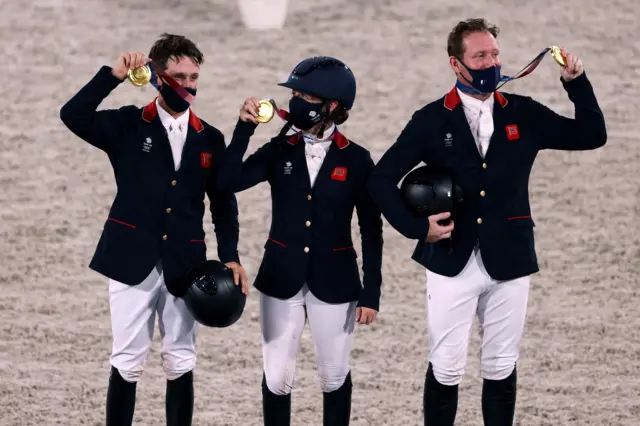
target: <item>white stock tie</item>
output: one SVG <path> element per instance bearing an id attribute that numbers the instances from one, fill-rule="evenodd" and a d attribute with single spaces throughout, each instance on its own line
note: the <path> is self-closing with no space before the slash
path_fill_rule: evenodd
<path id="1" fill-rule="evenodd" d="M 171 148 L 175 166 L 175 170 L 178 170 L 181 162 L 182 149 L 184 144 L 183 137 L 183 124 L 171 123 L 167 128 L 167 133 Z"/>
<path id="2" fill-rule="evenodd" d="M 476 140 L 479 146 L 479 150 L 482 157 L 485 156 L 488 148 L 491 137 L 494 131 L 492 111 L 488 105 L 483 105 L 479 112 L 477 134 Z"/>
<path id="3" fill-rule="evenodd" d="M 305 154 L 312 158 L 318 158 L 320 162 L 324 159 L 326 155 L 326 148 L 319 143 L 312 144 L 307 142 L 305 145 Z"/>
<path id="4" fill-rule="evenodd" d="M 305 143 L 305 153 L 311 186 L 313 186 L 322 164 L 326 156 L 327 150 L 326 146 L 332 142 L 325 143 L 321 142 L 316 143 Z"/>

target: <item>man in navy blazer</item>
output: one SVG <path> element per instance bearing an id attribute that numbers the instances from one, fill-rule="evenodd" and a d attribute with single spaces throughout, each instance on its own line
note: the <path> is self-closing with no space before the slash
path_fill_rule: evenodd
<path id="1" fill-rule="evenodd" d="M 135 406 L 136 383 L 140 378 L 152 338 L 156 312 L 158 316 L 162 341 L 162 365 L 167 377 L 166 412 L 168 426 L 191 425 L 194 399 L 192 371 L 196 362 L 195 337 L 196 323 L 181 297 L 186 290 L 183 278 L 188 270 L 198 262 L 206 260 L 205 232 L 203 228 L 204 194 L 208 195 L 218 246 L 218 258 L 234 271 L 237 285 L 240 276 L 245 293 L 247 285 L 245 273 L 239 262 L 237 247 L 239 235 L 238 210 L 235 195 L 221 193 L 217 188 L 217 170 L 225 145 L 222 133 L 196 116 L 190 108 L 190 97 L 195 96 L 203 55 L 193 42 L 183 36 L 164 34 L 151 48 L 148 60 L 143 53 L 125 52 L 120 55 L 113 68 L 105 66 L 75 95 L 60 110 L 61 119 L 74 134 L 107 154 L 114 170 L 117 192 L 90 267 L 109 278 L 110 306 L 113 336 L 112 365 L 107 398 L 106 424 L 116 426 L 131 425 Z M 126 78 L 128 71 L 152 61 L 165 69 L 165 79 L 154 75 L 154 84 L 160 91 L 159 96 L 142 109 L 131 105 L 115 109 L 96 111 L 101 102 Z M 181 86 L 189 95 L 180 95 Z"/>
<path id="2" fill-rule="evenodd" d="M 497 28 L 480 18 L 459 22 L 449 35 L 448 46 L 451 67 L 457 78 L 457 84 L 448 94 L 416 111 L 396 141 L 376 165 L 368 184 L 369 192 L 393 227 L 405 236 L 418 241 L 412 258 L 426 268 L 429 343 L 430 351 L 424 394 L 424 425 L 452 426 L 456 416 L 458 387 L 464 372 L 469 334 L 476 312 L 482 334 L 481 371 L 483 379 L 482 408 L 485 426 L 512 426 L 516 397 L 516 363 L 524 324 L 530 275 L 539 271 L 534 243 L 533 221 L 529 202 L 528 185 L 531 169 L 538 151 L 546 149 L 571 150 L 589 150 L 603 147 L 607 138 L 605 121 L 581 61 L 573 55 L 562 50 L 566 63 L 561 72 L 561 83 L 575 107 L 575 119 L 563 117 L 529 97 L 498 92 L 496 88 L 501 79 Z M 450 172 L 453 179 L 462 189 L 465 200 L 450 212 L 444 212 L 425 219 L 412 216 L 397 187 L 398 181 L 421 162 L 442 167 Z"/>

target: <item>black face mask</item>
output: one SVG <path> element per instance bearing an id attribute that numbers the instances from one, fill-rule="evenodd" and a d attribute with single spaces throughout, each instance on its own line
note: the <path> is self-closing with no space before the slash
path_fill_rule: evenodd
<path id="1" fill-rule="evenodd" d="M 301 130 L 306 131 L 322 121 L 322 113 L 323 103 L 315 103 L 309 102 L 297 96 L 293 96 L 290 100 L 289 104 L 290 114 L 290 120 L 295 127 Z"/>
<path id="2" fill-rule="evenodd" d="M 189 102 L 183 99 L 175 90 L 165 83 L 160 89 L 160 93 L 166 104 L 173 112 L 180 113 L 186 111 L 190 106 Z M 196 93 L 196 89 L 192 88 L 183 88 L 190 94 L 195 97 Z"/>

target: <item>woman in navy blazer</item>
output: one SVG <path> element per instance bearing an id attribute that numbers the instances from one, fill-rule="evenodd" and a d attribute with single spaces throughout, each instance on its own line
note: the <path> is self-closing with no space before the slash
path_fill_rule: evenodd
<path id="1" fill-rule="evenodd" d="M 338 426 L 349 425 L 352 386 L 349 359 L 355 322 L 370 324 L 375 320 L 379 306 L 383 239 L 381 213 L 366 191 L 366 183 L 374 165 L 368 150 L 348 140 L 336 127 L 347 119 L 355 98 L 356 84 L 352 71 L 341 61 L 328 57 L 311 57 L 299 63 L 282 86 L 293 90 L 288 112 L 278 111 L 287 123 L 279 134 L 242 162 L 249 141 L 258 123 L 258 100 L 249 97 L 244 104 L 230 144 L 223 157 L 218 177 L 218 190 L 229 193 L 240 192 L 265 181 L 271 185 L 272 223 L 255 284 L 260 293 L 261 324 L 263 345 L 264 372 L 262 385 L 264 426 L 290 425 L 291 399 L 296 357 L 302 332 L 308 317 L 315 349 L 324 402 L 324 425 Z M 361 281 L 351 234 L 351 222 L 354 209 L 357 213 L 362 237 L 363 277 Z"/>

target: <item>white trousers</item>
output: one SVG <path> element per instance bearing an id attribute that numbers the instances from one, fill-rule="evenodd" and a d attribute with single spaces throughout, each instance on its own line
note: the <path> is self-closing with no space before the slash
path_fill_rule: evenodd
<path id="1" fill-rule="evenodd" d="M 508 281 L 496 281 L 489 276 L 482 262 L 480 252 L 475 249 L 463 271 L 457 277 L 446 277 L 427 270 L 427 296 L 428 338 L 430 349 L 429 360 L 432 365 L 435 378 L 444 385 L 454 385 L 459 384 L 463 376 L 467 359 L 468 342 L 474 318 L 477 314 L 482 341 L 480 356 L 481 375 L 484 379 L 501 380 L 511 375 L 519 356 L 520 345 L 524 327 L 530 281 L 530 276 Z"/>
<path id="2" fill-rule="evenodd" d="M 296 295 L 289 299 L 283 300 L 260 294 L 260 318 L 262 337 L 264 369 L 267 386 L 272 393 L 279 395 L 289 394 L 293 387 L 296 365 L 296 359 L 302 333 L 308 318 L 315 350 L 322 392 L 333 392 L 343 385 L 350 370 L 349 361 L 356 316 L 356 301 L 340 304 L 328 304 L 317 299 L 305 285 Z"/>
<path id="3" fill-rule="evenodd" d="M 165 285 L 161 265 L 157 265 L 140 284 L 132 286 L 110 279 L 109 290 L 113 341 L 112 354 L 110 358 L 111 365 L 116 368 L 124 379 L 130 382 L 137 382 L 142 374 L 148 351 L 152 341 L 155 325 L 155 318 L 157 312 L 162 343 L 161 354 L 162 366 L 168 380 L 174 380 L 193 369 L 196 363 L 195 339 L 197 326 L 196 321 L 187 309 L 183 300 L 170 294 Z"/>

